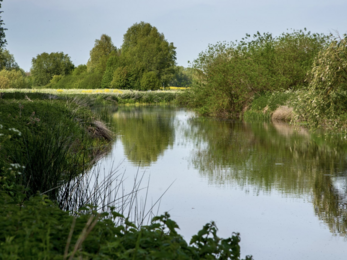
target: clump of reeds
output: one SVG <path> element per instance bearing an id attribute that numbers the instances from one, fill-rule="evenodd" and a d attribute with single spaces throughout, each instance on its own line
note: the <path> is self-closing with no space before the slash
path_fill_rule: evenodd
<path id="1" fill-rule="evenodd" d="M 147 210 L 147 204 L 149 184 L 149 179 L 146 187 L 141 187 L 145 175 L 138 172 L 135 174 L 132 186 L 130 190 L 126 190 L 124 185 L 125 179 L 125 173 L 119 173 L 119 167 L 112 166 L 108 173 L 104 171 L 99 167 L 95 167 L 87 173 L 83 173 L 67 181 L 57 188 L 59 194 L 56 199 L 59 206 L 62 210 L 68 211 L 74 214 L 79 214 L 82 212 L 87 214 L 92 212 L 85 212 L 83 209 L 87 207 L 95 209 L 99 212 L 108 212 L 115 211 L 123 215 L 127 219 L 138 226 L 140 226 L 145 222 L 150 220 L 154 215 L 154 209 L 159 209 L 160 199 L 165 193 L 153 204 Z M 121 225 L 126 220 L 120 217 L 117 224 Z M 145 197 L 142 202 L 140 195 L 145 191 Z"/>

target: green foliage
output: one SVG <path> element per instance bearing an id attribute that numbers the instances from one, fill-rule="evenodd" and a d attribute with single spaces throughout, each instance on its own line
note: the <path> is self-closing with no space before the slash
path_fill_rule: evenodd
<path id="1" fill-rule="evenodd" d="M 97 72 L 92 73 L 82 72 L 81 74 L 77 75 L 59 76 L 53 77 L 49 84 L 45 86 L 45 88 L 60 89 L 93 89 L 100 88 L 101 83 L 102 79 L 102 74 L 101 74 Z"/>
<path id="2" fill-rule="evenodd" d="M 83 74 L 87 71 L 87 65 L 80 65 L 78 66 L 74 69 L 73 74 L 75 76 L 79 76 Z"/>
<path id="3" fill-rule="evenodd" d="M 106 69 L 104 74 L 103 77 L 101 85 L 102 88 L 109 88 L 111 83 L 112 82 L 114 73 L 117 68 L 120 64 L 119 65 L 120 57 L 120 52 L 117 52 L 115 51 L 111 53 L 109 59 L 108 58 Z"/>
<path id="4" fill-rule="evenodd" d="M 6 77 L 2 76 L 0 76 L 0 89 L 6 89 L 11 88 L 11 84 L 10 80 Z"/>
<path id="5" fill-rule="evenodd" d="M 133 79 L 134 77 L 132 73 L 127 66 L 123 67 L 119 67 L 115 70 L 113 74 L 113 78 L 110 84 L 111 89 L 112 88 L 129 89 L 133 89 Z"/>
<path id="6" fill-rule="evenodd" d="M 204 226 L 192 239 L 189 245 L 177 232 L 178 226 L 167 214 L 153 218 L 150 225 L 138 228 L 131 222 L 127 220 L 120 214 L 112 210 L 108 213 L 99 214 L 92 208 L 92 214 L 79 214 L 75 217 L 66 212 L 62 211 L 51 201 L 45 196 L 37 196 L 20 205 L 14 204 L 12 199 L 1 194 L 0 199 L 3 214 L 0 215 L 0 259 L 65 259 L 69 257 L 73 259 L 81 258 L 88 259 L 227 259 L 240 260 L 239 234 L 234 234 L 231 238 L 221 239 L 216 235 L 217 229 L 213 222 Z M 125 224 L 117 226 L 114 221 L 120 218 L 125 219 Z M 245 258 L 250 260 L 253 258 L 249 256 Z"/>
<path id="7" fill-rule="evenodd" d="M 10 51 L 3 49 L 0 48 L 0 70 L 6 69 L 7 70 L 14 70 L 12 69 L 18 70 L 19 68 L 18 64 L 16 63 L 13 55 L 8 52 Z M 1 28 L 0 30 L 0 35 L 1 33 Z"/>
<path id="8" fill-rule="evenodd" d="M 315 128 L 321 126 L 338 129 L 342 131 L 347 131 L 347 43 L 347 38 L 342 39 L 336 39 L 332 41 L 328 48 L 320 52 L 315 60 L 313 67 L 309 74 L 311 79 L 310 84 L 307 90 L 298 92 L 298 98 L 293 103 L 297 112 L 296 121 L 306 121 L 310 127 Z"/>
<path id="9" fill-rule="evenodd" d="M 131 92 L 133 93 L 128 93 L 122 94 L 115 96 L 116 99 L 119 104 L 130 104 L 141 103 L 150 104 L 169 103 L 176 102 L 177 97 L 181 94 L 172 93 L 168 93 L 154 92 Z"/>
<path id="10" fill-rule="evenodd" d="M 9 84 L 4 84 L 5 86 L 1 86 L 0 88 L 4 88 L 2 89 L 9 88 L 18 88 L 16 89 L 23 88 L 29 88 L 29 85 L 26 80 L 24 75 L 23 74 L 20 70 L 10 70 L 2 69 L 4 70 L 0 71 L 0 77 L 7 78 L 9 82 Z M 6 87 L 5 87 L 6 85 L 8 86 Z"/>
<path id="11" fill-rule="evenodd" d="M 170 86 L 183 87 L 189 87 L 192 83 L 192 74 L 193 70 L 190 68 L 185 68 L 181 66 L 177 66 L 176 69 L 176 71 L 173 77 L 169 83 Z"/>
<path id="12" fill-rule="evenodd" d="M 105 143 L 104 139 L 99 136 L 95 135 L 96 131 L 93 121 L 95 117 L 92 112 L 78 103 L 78 99 L 66 100 L 60 100 L 55 96 L 43 94 L 6 93 L 0 103 L 0 142 L 1 146 L 0 153 L 0 162 L 5 168 L 0 170 L 0 179 L 5 177 L 8 187 L 13 184 L 24 189 L 21 193 L 27 197 L 40 192 L 48 191 L 58 186 L 64 178 L 75 176 L 83 171 L 93 159 L 96 152 L 102 152 L 95 144 L 101 145 Z M 56 199 L 58 190 L 54 189 L 47 193 L 51 199 Z M 14 173 L 13 164 L 21 174 Z"/>
<path id="13" fill-rule="evenodd" d="M 90 52 L 90 58 L 87 64 L 88 72 L 93 72 L 98 71 L 99 73 L 103 73 L 105 72 L 107 63 L 109 56 L 112 52 L 117 50 L 115 46 L 114 46 L 110 37 L 104 34 L 103 34 L 100 39 L 101 40 L 95 40 L 95 44 L 93 48 Z"/>
<path id="14" fill-rule="evenodd" d="M 143 74 L 141 81 L 141 90 L 156 90 L 160 89 L 161 85 L 160 80 L 158 77 L 158 76 L 154 71 L 150 71 Z"/>
<path id="15" fill-rule="evenodd" d="M 176 53 L 173 43 L 170 43 L 165 40 L 164 35 L 158 32 L 157 28 L 152 26 L 148 23 L 140 22 L 142 23 L 135 24 L 129 28 L 124 36 L 124 39 L 122 47 L 121 60 L 118 66 L 122 67 L 124 70 L 119 69 L 117 74 L 115 74 L 116 78 L 115 84 L 119 85 L 123 84 L 123 88 L 128 88 L 141 89 L 142 76 L 150 72 L 155 74 L 159 80 L 161 85 L 167 86 L 174 73 Z"/>
<path id="16" fill-rule="evenodd" d="M 224 43 L 218 43 L 215 45 L 210 45 L 207 51 L 200 53 L 198 58 L 193 62 L 193 67 L 198 75 L 191 89 L 187 94 L 186 101 L 188 105 L 196 108 L 202 113 L 219 116 L 238 116 L 241 111 L 250 101 L 255 93 L 267 91 L 280 91 L 291 89 L 307 85 L 306 78 L 306 74 L 311 68 L 314 59 L 318 52 L 324 48 L 330 37 L 318 34 L 312 34 L 303 30 L 284 33 L 276 38 L 267 33 L 261 34 L 259 32 L 252 37 L 248 35 L 240 41 L 228 44 Z"/>
<path id="17" fill-rule="evenodd" d="M 289 100 L 295 95 L 292 91 L 287 91 L 285 92 L 270 92 L 260 93 L 255 95 L 250 107 L 251 110 L 260 111 L 264 110 L 267 106 L 270 112 L 272 112 L 276 110 L 279 106 L 286 105 Z"/>
<path id="18" fill-rule="evenodd" d="M 1 20 L 2 17 L 0 16 L 0 51 L 7 43 L 7 42 L 5 38 L 5 32 L 3 31 L 8 30 L 2 26 L 4 25 L 2 18 Z M 0 0 L 0 7 L 1 9 L 1 4 L 2 0 Z M 3 11 L 0 11 L 0 15 L 1 14 Z"/>
<path id="19" fill-rule="evenodd" d="M 31 74 L 34 79 L 34 84 L 38 86 L 43 86 L 49 83 L 51 79 L 52 79 L 54 75 L 61 75 L 63 76 L 71 74 L 74 68 L 74 66 L 71 61 L 68 55 L 62 52 L 58 53 L 43 53 L 32 59 L 32 63 Z"/>
<path id="20" fill-rule="evenodd" d="M 43 53 L 33 60 L 33 67 L 31 71 L 34 79 L 34 84 L 38 86 L 44 86 L 48 88 L 81 88 L 85 89 L 100 88 L 142 89 L 149 90 L 153 90 L 158 89 L 162 86 L 167 86 L 175 72 L 175 65 L 176 55 L 175 48 L 172 43 L 168 43 L 163 34 L 159 33 L 157 29 L 149 24 L 141 22 L 130 27 L 124 37 L 124 42 L 121 50 L 118 50 L 113 44 L 110 37 L 106 35 L 102 35 L 100 40 L 96 40 L 93 48 L 90 52 L 90 58 L 86 66 L 81 65 L 75 69 L 70 76 L 73 67 L 68 71 L 62 71 L 56 68 L 56 62 L 53 62 L 52 54 Z M 62 76 L 53 79 L 53 75 Z M 65 55 L 66 60 L 69 57 Z"/>

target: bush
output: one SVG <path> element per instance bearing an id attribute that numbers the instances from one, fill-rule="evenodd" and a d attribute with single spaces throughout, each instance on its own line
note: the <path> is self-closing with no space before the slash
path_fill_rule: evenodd
<path id="1" fill-rule="evenodd" d="M 0 89 L 6 89 L 11 88 L 11 84 L 10 80 L 6 77 L 2 76 L 0 76 Z"/>
<path id="2" fill-rule="evenodd" d="M 9 88 L 14 88 L 18 89 L 23 88 L 28 88 L 29 86 L 30 85 L 26 82 L 25 77 L 20 70 L 8 70 L 2 69 L 4 70 L 0 71 L 0 77 L 7 78 L 9 82 L 9 85 L 6 80 L 2 79 L 3 84 L 0 84 L 0 88 L 4 88 L 2 89 Z"/>
<path id="3" fill-rule="evenodd" d="M 85 72 L 78 75 L 56 76 L 54 76 L 50 82 L 46 87 L 48 88 L 57 89 L 95 89 L 100 88 L 101 84 L 102 76 L 99 72 L 89 73 Z"/>
<path id="4" fill-rule="evenodd" d="M 253 36 L 253 40 L 249 34 L 242 41 L 228 44 L 224 43 L 219 43 L 215 45 L 210 45 L 207 51 L 200 53 L 198 58 L 193 62 L 193 68 L 197 76 L 191 90 L 186 93 L 185 101 L 188 105 L 196 108 L 200 113 L 218 116 L 228 116 L 237 117 L 245 106 L 250 103 L 254 94 L 269 91 L 282 91 L 307 86 L 306 75 L 311 68 L 314 59 L 318 52 L 323 49 L 329 40 L 329 36 L 314 34 L 304 31 L 294 31 L 290 33 L 284 33 L 278 37 L 274 37 L 269 33 L 262 34 L 258 33 Z"/>
<path id="5" fill-rule="evenodd" d="M 94 208 L 86 207 L 87 214 L 80 212 L 77 217 L 61 210 L 45 196 L 37 196 L 17 206 L 11 198 L 0 194 L 0 202 L 2 206 L 2 213 L 0 217 L 0 259 L 68 259 L 76 259 L 74 257 L 86 259 L 223 259 L 240 260 L 240 237 L 238 233 L 234 233 L 230 238 L 222 239 L 217 236 L 217 228 L 214 222 L 206 224 L 203 229 L 193 236 L 189 244 L 177 232 L 178 226 L 167 213 L 153 218 L 150 225 L 138 228 L 123 216 L 111 209 L 110 213 L 98 213 Z M 115 224 L 116 219 L 123 219 L 124 224 L 119 225 Z M 245 258 L 251 260 L 251 255 Z"/>
<path id="6" fill-rule="evenodd" d="M 347 132 L 347 38 L 343 39 L 335 39 L 326 49 L 321 51 L 316 58 L 312 69 L 309 74 L 311 81 L 307 91 L 298 91 L 298 98 L 293 102 L 297 113 L 296 121 L 306 121 L 310 127 L 315 128 L 319 126 L 333 127 Z"/>

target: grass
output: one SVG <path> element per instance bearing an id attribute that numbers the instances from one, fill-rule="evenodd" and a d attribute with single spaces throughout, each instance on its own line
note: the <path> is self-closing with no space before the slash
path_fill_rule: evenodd
<path id="1" fill-rule="evenodd" d="M 248 108 L 244 111 L 243 116 L 244 120 L 248 121 L 257 120 L 270 120 L 275 110 L 281 106 L 288 105 L 290 106 L 291 99 L 295 98 L 295 92 L 291 91 L 282 92 L 278 91 L 276 92 L 265 92 L 255 95 L 253 99 Z"/>
<path id="2" fill-rule="evenodd" d="M 59 97 L 67 100 L 73 98 L 83 100 L 83 102 L 87 102 L 89 106 L 103 105 L 108 104 L 116 105 L 121 104 L 161 104 L 176 103 L 177 96 L 183 92 L 178 90 L 158 91 L 134 91 L 130 90 L 108 89 L 38 89 L 28 89 L 30 90 L 22 89 L 6 89 L 0 93 L 6 98 L 9 95 L 24 98 L 27 93 L 29 93 L 36 98 L 37 97 L 43 97 L 44 94 L 49 99 L 55 99 Z"/>
<path id="3" fill-rule="evenodd" d="M 99 119 L 81 99 L 72 98 L 67 99 L 40 93 L 6 93 L 0 100 L 0 184 L 6 185 L 9 194 L 16 193 L 20 189 L 23 196 L 27 198 L 39 192 L 45 192 L 57 186 L 64 179 L 72 178 L 91 166 L 95 162 L 95 158 L 99 157 L 106 152 L 112 138 L 109 132 Z M 53 190 L 47 194 L 50 199 L 56 199 L 57 193 Z M 20 165 L 20 171 L 12 170 L 10 165 Z M 17 191 L 11 188 L 14 183 Z"/>
<path id="4" fill-rule="evenodd" d="M 171 87 L 173 88 L 172 91 L 170 86 L 170 90 L 145 91 L 138 91 L 122 89 L 46 89 L 42 88 L 22 89 L 1 89 L 1 92 L 4 93 L 20 92 L 25 93 L 38 93 L 57 94 L 55 95 L 62 94 L 67 94 L 65 95 L 74 94 L 105 94 L 116 95 L 132 93 L 146 93 L 150 92 L 159 93 L 172 93 L 182 89 L 182 88 Z"/>

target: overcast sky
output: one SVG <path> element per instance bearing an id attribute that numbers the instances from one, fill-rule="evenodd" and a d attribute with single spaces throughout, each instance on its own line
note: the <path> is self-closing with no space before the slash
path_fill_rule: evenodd
<path id="1" fill-rule="evenodd" d="M 124 34 L 128 28 L 134 24 L 142 21 L 147 22 L 158 28 L 159 32 L 164 33 L 166 39 L 177 47 L 177 65 L 187 66 L 187 60 L 193 61 L 201 51 L 205 51 L 209 43 L 213 44 L 219 41 L 233 41 L 242 38 L 246 33 L 267 32 L 277 35 L 291 28 L 296 29 L 301 29 L 305 27 L 312 32 L 326 33 L 338 31 L 341 35 L 347 32 L 347 0 L 221 0 L 107 0 L 4 0 L 2 7 L 3 12 L 2 17 L 8 30 L 6 32 L 7 48 L 14 56 L 17 62 L 25 71 L 29 71 L 31 67 L 31 59 L 42 52 L 63 52 L 69 55 L 75 65 L 84 64 L 88 61 L 90 51 L 93 47 L 95 40 L 103 34 L 109 35 L 117 47 L 121 46 Z"/>

